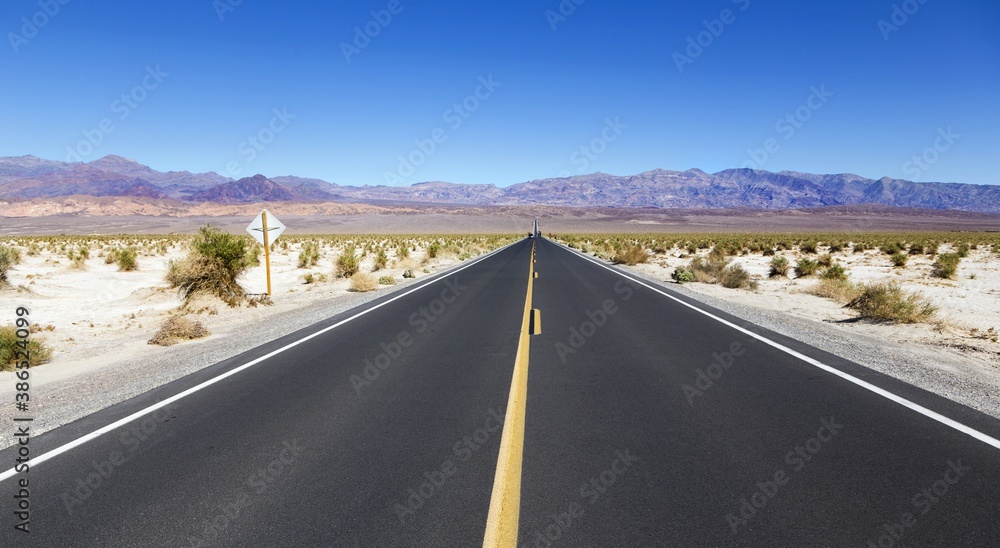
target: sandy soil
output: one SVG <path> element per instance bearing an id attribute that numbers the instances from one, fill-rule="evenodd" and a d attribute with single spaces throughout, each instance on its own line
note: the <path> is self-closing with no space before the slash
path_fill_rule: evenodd
<path id="1" fill-rule="evenodd" d="M 806 293 L 808 288 L 819 283 L 816 276 L 794 280 L 794 272 L 785 277 L 768 278 L 771 258 L 758 253 L 733 258 L 731 264 L 739 264 L 758 280 L 758 289 L 728 289 L 718 285 L 693 282 L 683 285 L 694 291 L 728 301 L 767 310 L 772 310 L 819 322 L 838 322 L 848 329 L 900 342 L 911 342 L 934 348 L 957 349 L 970 356 L 982 360 L 983 366 L 1000 372 L 1000 344 L 994 339 L 1000 335 L 1000 257 L 981 247 L 962 259 L 955 280 L 945 280 L 931 276 L 932 257 L 924 255 L 911 256 L 904 268 L 893 267 L 888 256 L 875 249 L 856 254 L 847 251 L 833 254 L 835 260 L 846 267 L 852 282 L 895 281 L 906 290 L 920 293 L 931 300 L 939 309 L 933 321 L 921 324 L 899 325 L 854 321 L 856 314 L 835 301 Z M 688 265 L 692 258 L 675 249 L 665 254 L 654 255 L 650 263 L 634 266 L 636 270 L 668 283 L 675 268 Z M 786 251 L 777 253 L 786 257 L 792 265 L 805 254 Z M 944 244 L 938 249 L 941 253 L 952 251 L 951 246 Z M 707 256 L 708 249 L 698 253 Z"/>

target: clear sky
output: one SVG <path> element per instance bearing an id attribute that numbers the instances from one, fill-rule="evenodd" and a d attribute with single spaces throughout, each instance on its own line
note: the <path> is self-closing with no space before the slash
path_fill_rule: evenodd
<path id="1" fill-rule="evenodd" d="M 217 171 L 235 176 L 292 174 L 344 184 L 407 184 L 429 180 L 506 185 L 533 179 L 599 171 L 622 175 L 658 168 L 718 170 L 742 166 L 930 181 L 999 184 L 1000 119 L 1000 3 L 995 0 L 847 0 L 829 3 L 789 0 L 633 1 L 629 0 L 443 1 L 397 0 L 318 1 L 214 0 L 6 0 L 0 4 L 0 110 L 0 154 L 89 161 L 113 153 L 164 170 Z"/>

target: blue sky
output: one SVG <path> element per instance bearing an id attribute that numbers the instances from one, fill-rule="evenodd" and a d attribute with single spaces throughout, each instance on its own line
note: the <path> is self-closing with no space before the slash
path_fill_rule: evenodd
<path id="1" fill-rule="evenodd" d="M 0 4 L 0 62 L 1 156 L 31 154 L 47 158 L 92 160 L 115 153 L 162 170 L 217 171 L 235 176 L 292 174 L 346 184 L 407 184 L 429 180 L 506 185 L 533 179 L 597 171 L 625 175 L 656 168 L 718 170 L 741 167 L 987 184 L 1000 183 L 994 164 L 1000 150 L 1000 7 L 996 0 L 939 0 L 808 2 L 785 0 L 728 0 L 655 2 L 592 0 L 481 2 L 391 0 L 337 1 L 192 0 L 156 1 L 9 0 Z"/>

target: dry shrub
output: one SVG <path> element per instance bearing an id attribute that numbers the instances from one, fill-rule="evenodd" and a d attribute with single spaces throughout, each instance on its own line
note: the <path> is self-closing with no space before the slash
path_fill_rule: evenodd
<path id="1" fill-rule="evenodd" d="M 819 268 L 819 265 L 817 261 L 807 258 L 802 258 L 797 263 L 795 267 L 795 272 L 797 277 L 807 277 L 816 274 Z"/>
<path id="2" fill-rule="evenodd" d="M 374 260 L 374 271 L 383 270 L 387 265 L 388 261 L 388 257 L 384 250 L 381 247 L 378 251 Z"/>
<path id="3" fill-rule="evenodd" d="M 14 371 L 18 362 L 24 359 L 23 355 L 18 353 L 25 350 L 18 344 L 20 340 L 17 336 L 17 327 L 13 324 L 0 327 L 0 371 Z M 52 351 L 45 343 L 44 339 L 29 335 L 27 346 L 27 350 L 29 361 L 29 367 L 33 367 L 45 362 L 51 358 Z M 36 332 L 33 327 L 30 332 Z"/>
<path id="4" fill-rule="evenodd" d="M 839 263 L 833 263 L 827 267 L 829 268 L 824 269 L 821 275 L 822 279 L 846 281 L 849 275 L 846 269 Z"/>
<path id="5" fill-rule="evenodd" d="M 378 280 L 371 274 L 363 272 L 356 272 L 350 279 L 350 290 L 358 292 L 367 292 L 372 291 L 378 288 Z"/>
<path id="6" fill-rule="evenodd" d="M 861 286 L 859 295 L 848 303 L 848 307 L 858 312 L 860 318 L 897 323 L 914 323 L 931 319 L 937 309 L 929 300 L 918 294 L 905 291 L 895 284 L 890 282 L 875 282 Z"/>
<path id="7" fill-rule="evenodd" d="M 825 278 L 820 280 L 817 284 L 806 289 L 805 292 L 817 296 L 830 299 L 842 304 L 846 304 L 857 298 L 861 292 L 857 285 L 845 279 L 831 279 Z"/>
<path id="8" fill-rule="evenodd" d="M 381 276 L 378 280 L 379 285 L 396 285 L 396 281 L 393 276 L 385 275 L 387 276 Z"/>
<path id="9" fill-rule="evenodd" d="M 314 242 L 308 241 L 303 243 L 298 258 L 298 268 L 305 268 L 316 265 L 321 257 L 318 244 Z"/>
<path id="10" fill-rule="evenodd" d="M 231 235 L 209 225 L 200 229 L 198 234 L 192 242 L 190 251 L 187 257 L 179 262 L 170 262 L 167 274 L 167 280 L 171 287 L 179 289 L 186 300 L 199 293 L 204 293 L 216 296 L 231 306 L 237 306 L 246 296 L 246 291 L 237 283 L 237 278 L 257 262 L 257 256 L 249 247 L 248 239 Z"/>
<path id="11" fill-rule="evenodd" d="M 960 253 L 946 253 L 939 256 L 937 260 L 933 263 L 932 270 L 932 276 L 945 279 L 950 279 L 955 277 L 961 257 Z"/>
<path id="12" fill-rule="evenodd" d="M 719 284 L 724 287 L 733 289 L 744 288 L 756 289 L 756 282 L 752 280 L 749 274 L 741 265 L 737 264 L 728 267 L 723 270 L 719 277 Z"/>
<path id="13" fill-rule="evenodd" d="M 789 262 L 787 258 L 783 256 L 774 256 L 770 262 L 770 268 L 769 277 L 786 277 L 790 267 Z"/>
<path id="14" fill-rule="evenodd" d="M 119 271 L 126 272 L 134 271 L 138 269 L 137 256 L 136 250 L 130 247 L 117 251 L 115 254 L 115 261 L 119 267 Z"/>
<path id="15" fill-rule="evenodd" d="M 648 262 L 648 255 L 645 249 L 639 245 L 626 245 L 614 256 L 613 261 L 618 264 L 634 265 Z"/>
<path id="16" fill-rule="evenodd" d="M 350 278 L 359 272 L 359 262 L 356 256 L 356 249 L 354 245 L 346 245 L 343 252 L 336 261 L 336 267 L 335 276 L 339 278 Z"/>
<path id="17" fill-rule="evenodd" d="M 16 248 L 5 246 L 0 246 L 0 286 L 6 285 L 9 283 L 8 278 L 8 271 L 14 266 L 18 264 L 21 260 L 21 256 L 20 251 Z"/>
<path id="18" fill-rule="evenodd" d="M 182 341 L 199 339 L 208 336 L 209 332 L 201 322 L 193 322 L 186 318 L 178 316 L 170 316 L 161 327 L 147 343 L 162 346 L 170 346 Z"/>
<path id="19" fill-rule="evenodd" d="M 693 272 L 696 281 L 704 283 L 717 283 L 729 264 L 730 260 L 722 248 L 716 246 L 710 253 L 707 258 L 695 257 L 691 262 L 688 269 Z"/>

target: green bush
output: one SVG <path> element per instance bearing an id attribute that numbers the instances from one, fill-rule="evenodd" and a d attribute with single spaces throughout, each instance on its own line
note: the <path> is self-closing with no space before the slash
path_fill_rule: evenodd
<path id="1" fill-rule="evenodd" d="M 336 262 L 336 277 L 343 278 L 350 278 L 359 271 L 359 262 L 356 256 L 356 247 L 352 244 L 345 246 L 343 253 L 339 256 Z"/>
<path id="2" fill-rule="evenodd" d="M 905 251 L 906 247 L 905 243 L 897 242 L 890 242 L 882 245 L 880 249 L 884 254 L 889 255 L 894 255 L 901 252 Z"/>
<path id="3" fill-rule="evenodd" d="M 950 279 L 955 277 L 961 257 L 958 253 L 946 253 L 939 256 L 932 266 L 932 276 L 945 279 Z"/>
<path id="4" fill-rule="evenodd" d="M 819 243 L 815 241 L 809 241 L 807 242 L 803 242 L 800 246 L 801 252 L 809 254 L 817 254 L 818 250 Z"/>
<path id="5" fill-rule="evenodd" d="M 694 273 L 687 269 L 683 267 L 679 267 L 672 272 L 671 277 L 673 280 L 679 284 L 694 281 L 695 279 Z"/>
<path id="6" fill-rule="evenodd" d="M 17 326 L 12 324 L 0 327 L 0 371 L 15 371 L 17 364 L 25 358 L 17 353 L 24 351 L 17 336 Z M 43 339 L 29 335 L 27 348 L 29 367 L 33 367 L 44 363 L 50 359 L 52 352 L 50 348 L 46 346 Z"/>
<path id="7" fill-rule="evenodd" d="M 14 266 L 20 263 L 21 259 L 20 251 L 16 248 L 5 246 L 0 246 L 0 285 L 5 285 L 9 284 L 8 275 L 8 271 Z"/>
<path id="8" fill-rule="evenodd" d="M 410 254 L 409 247 L 404 244 L 397 247 L 397 258 L 400 260 L 404 259 L 409 258 Z"/>
<path id="9" fill-rule="evenodd" d="M 196 294 L 203 293 L 216 296 L 231 306 L 236 306 L 246 297 L 246 293 L 236 279 L 257 261 L 257 253 L 250 250 L 250 240 L 224 232 L 214 227 L 206 226 L 201 228 L 191 243 L 190 250 L 186 258 L 179 262 L 171 262 L 168 268 L 167 280 L 171 287 L 178 288 L 186 300 Z"/>
<path id="10" fill-rule="evenodd" d="M 814 260 L 807 258 L 802 258 L 797 263 L 794 269 L 797 277 L 807 277 L 816 274 L 819 268 L 818 263 Z"/>
<path id="11" fill-rule="evenodd" d="M 137 253 L 135 249 L 130 247 L 120 250 L 115 253 L 115 261 L 119 267 L 119 271 L 126 272 L 134 271 L 138 269 L 137 257 Z"/>
<path id="12" fill-rule="evenodd" d="M 381 270 L 385 268 L 388 262 L 388 258 L 386 253 L 385 253 L 384 249 L 380 248 L 379 249 L 374 260 L 374 271 Z"/>
<path id="13" fill-rule="evenodd" d="M 438 243 L 434 243 L 429 246 L 427 251 L 429 258 L 437 258 L 440 250 L 440 246 Z"/>
<path id="14" fill-rule="evenodd" d="M 914 323 L 930 319 L 938 309 L 926 299 L 918 294 L 904 291 L 896 284 L 889 282 L 876 282 L 863 285 L 860 289 L 860 295 L 848 303 L 847 307 L 858 312 L 860 318 L 897 323 Z"/>
<path id="15" fill-rule="evenodd" d="M 905 267 L 908 261 L 909 255 L 902 252 L 897 253 L 892 255 L 890 259 L 894 267 L 901 268 Z"/>
<path id="16" fill-rule="evenodd" d="M 848 277 L 848 274 L 845 268 L 839 263 L 834 263 L 822 271 L 821 279 L 846 281 Z"/>
<path id="17" fill-rule="evenodd" d="M 828 254 L 821 255 L 817 260 L 817 264 L 822 267 L 830 267 L 833 263 L 833 259 L 831 254 L 827 253 Z"/>
<path id="18" fill-rule="evenodd" d="M 772 277 L 787 276 L 790 267 L 788 259 L 783 256 L 775 256 L 770 262 L 770 271 L 769 276 Z"/>
<path id="19" fill-rule="evenodd" d="M 317 243 L 306 241 L 308 242 L 303 243 L 298 258 L 298 268 L 305 268 L 316 265 L 321 257 L 318 244 Z"/>
<path id="20" fill-rule="evenodd" d="M 381 276 L 378 280 L 379 285 L 395 285 L 397 280 L 392 276 Z"/>

